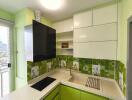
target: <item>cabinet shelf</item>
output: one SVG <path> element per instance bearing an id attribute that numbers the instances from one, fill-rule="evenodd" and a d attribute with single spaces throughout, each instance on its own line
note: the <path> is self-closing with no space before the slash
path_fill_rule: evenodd
<path id="1" fill-rule="evenodd" d="M 73 34 L 73 30 L 71 31 L 69 31 L 56 33 L 56 35 L 62 35 Z"/>
<path id="2" fill-rule="evenodd" d="M 62 50 L 73 50 L 73 48 L 57 48 L 55 49 Z"/>
<path id="3" fill-rule="evenodd" d="M 73 42 L 73 39 L 68 39 L 66 40 L 59 40 L 55 41 L 58 43 L 59 42 Z"/>
<path id="4" fill-rule="evenodd" d="M 72 18 L 70 19 L 54 23 L 53 26 L 56 30 L 56 49 L 57 55 L 73 55 L 73 48 L 74 50 L 73 45 L 73 30 L 74 32 L 73 27 L 73 19 Z M 68 47 L 66 48 L 61 48 L 63 47 Z"/>
<path id="5" fill-rule="evenodd" d="M 73 56 L 73 54 L 56 54 L 60 56 L 65 56 L 70 55 L 68 56 Z"/>

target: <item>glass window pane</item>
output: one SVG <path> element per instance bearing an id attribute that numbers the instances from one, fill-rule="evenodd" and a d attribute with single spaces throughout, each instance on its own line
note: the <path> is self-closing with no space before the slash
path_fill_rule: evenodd
<path id="1" fill-rule="evenodd" d="M 4 96 L 8 94 L 10 90 L 8 89 L 10 89 L 9 86 L 9 72 L 8 68 L 9 70 L 8 65 L 9 62 L 10 64 L 10 47 L 9 32 L 9 27 L 5 26 L 1 26 L 0 24 L 0 76 L 1 74 L 0 81 L 0 96 Z"/>
<path id="2" fill-rule="evenodd" d="M 3 96 L 7 95 L 9 92 L 9 72 L 4 72 L 2 75 L 2 88 Z"/>
<path id="3" fill-rule="evenodd" d="M 0 27 L 0 67 L 2 67 L 6 64 L 9 63 L 10 55 L 9 57 L 10 53 L 9 50 L 10 52 L 9 47 L 9 27 L 1 26 Z"/>
<path id="4" fill-rule="evenodd" d="M 2 96 L 1 93 L 1 73 L 0 76 L 0 98 Z"/>

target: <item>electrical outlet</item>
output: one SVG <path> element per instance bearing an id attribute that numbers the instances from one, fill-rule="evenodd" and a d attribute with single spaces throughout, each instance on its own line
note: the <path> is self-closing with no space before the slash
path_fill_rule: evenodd
<path id="1" fill-rule="evenodd" d="M 31 68 L 31 75 L 32 79 L 38 76 L 39 74 L 39 66 L 35 66 Z"/>
<path id="2" fill-rule="evenodd" d="M 100 65 L 93 65 L 92 68 L 92 74 L 95 75 L 100 75 Z"/>

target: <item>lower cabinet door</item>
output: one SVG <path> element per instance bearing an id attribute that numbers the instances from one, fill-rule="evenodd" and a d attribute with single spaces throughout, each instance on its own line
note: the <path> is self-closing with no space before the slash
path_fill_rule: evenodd
<path id="1" fill-rule="evenodd" d="M 60 97 L 59 98 L 60 94 L 60 86 L 57 86 L 45 99 L 43 100 L 61 100 L 59 99 Z"/>
<path id="2" fill-rule="evenodd" d="M 110 100 L 107 98 L 103 97 L 93 94 L 85 92 L 80 91 L 82 92 L 80 93 L 81 95 L 81 100 Z"/>
<path id="3" fill-rule="evenodd" d="M 57 95 L 56 96 L 53 100 L 60 100 L 60 98 L 59 94 Z"/>
<path id="4" fill-rule="evenodd" d="M 61 100 L 80 100 L 80 90 L 75 89 L 67 86 L 61 85 L 61 90 L 60 88 L 61 92 L 60 90 L 61 97 Z"/>

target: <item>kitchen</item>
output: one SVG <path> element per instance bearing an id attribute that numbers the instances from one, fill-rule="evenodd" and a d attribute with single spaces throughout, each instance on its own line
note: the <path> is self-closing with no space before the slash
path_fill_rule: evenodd
<path id="1" fill-rule="evenodd" d="M 0 42 L 0 48 L 1 56 L 0 60 L 1 64 L 1 79 L 0 90 L 1 96 L 0 100 L 14 100 L 18 99 L 23 100 L 82 100 L 131 100 L 131 69 L 130 64 L 131 52 L 131 42 L 129 38 L 128 38 L 131 32 L 131 26 L 129 28 L 129 22 L 131 24 L 131 17 L 132 13 L 131 0 L 89 0 L 85 1 L 79 0 L 78 1 L 72 0 L 33 0 L 25 1 L 21 0 L 19 1 L 2 0 L 0 3 Z M 6 50 L 6 56 L 3 56 L 5 52 Z M 3 35 L 4 31 L 7 36 Z M 10 2 L 7 5 L 6 1 Z"/>

